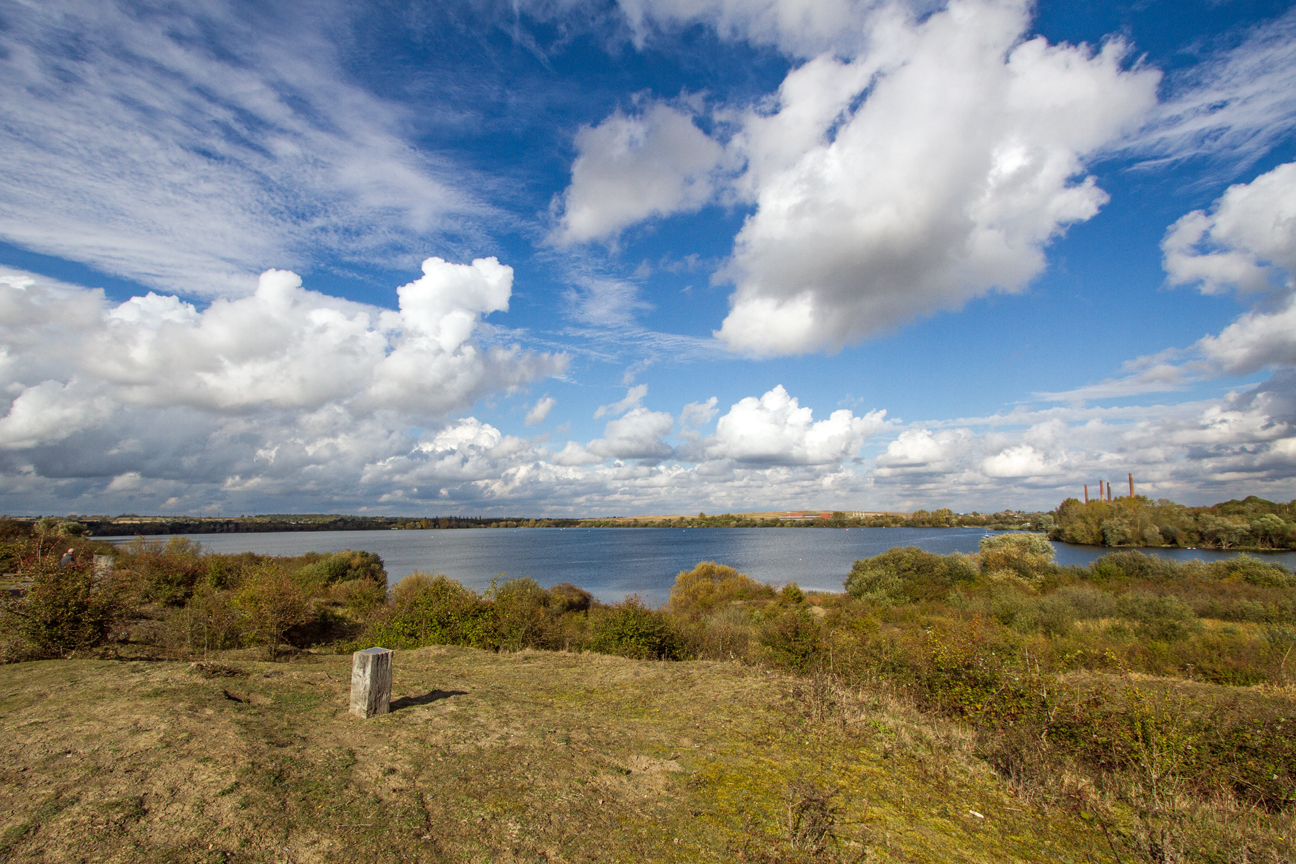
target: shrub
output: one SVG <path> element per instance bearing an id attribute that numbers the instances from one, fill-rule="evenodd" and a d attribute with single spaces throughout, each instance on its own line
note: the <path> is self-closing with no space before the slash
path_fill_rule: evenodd
<path id="1" fill-rule="evenodd" d="M 391 611 L 387 618 L 375 624 L 371 632 L 372 639 L 395 648 L 417 648 L 421 645 L 467 645 L 471 648 L 498 648 L 494 612 L 491 605 L 470 589 L 440 574 L 413 573 L 400 580 L 391 591 Z"/>
<path id="2" fill-rule="evenodd" d="M 758 638 L 758 628 L 751 612 L 741 606 L 727 605 L 719 608 L 707 617 L 686 628 L 685 636 L 690 654 L 703 659 L 748 659 L 752 643 Z"/>
<path id="3" fill-rule="evenodd" d="M 498 647 L 505 650 L 516 651 L 525 648 L 551 648 L 549 636 L 550 630 L 549 593 L 531 578 L 513 578 L 497 586 L 493 584 L 489 593 L 494 605 L 496 641 Z"/>
<path id="4" fill-rule="evenodd" d="M 260 642 L 265 645 L 269 659 L 274 660 L 285 635 L 290 629 L 307 623 L 312 617 L 306 596 L 282 566 L 275 562 L 265 562 L 246 576 L 243 585 L 233 598 L 234 605 L 243 614 L 247 630 Z"/>
<path id="5" fill-rule="evenodd" d="M 571 612 L 586 612 L 590 609 L 593 602 L 593 597 L 589 592 L 569 583 L 561 583 L 549 589 L 550 600 L 549 604 L 551 609 L 558 614 L 563 614 Z"/>
<path id="6" fill-rule="evenodd" d="M 1136 634 L 1139 638 L 1165 642 L 1175 641 L 1184 638 L 1200 628 L 1192 608 L 1180 598 L 1175 596 L 1156 596 L 1130 593 L 1117 598 L 1117 609 L 1120 616 L 1136 623 Z"/>
<path id="7" fill-rule="evenodd" d="M 638 659 L 658 659 L 667 660 L 684 659 L 683 642 L 663 613 L 648 609 L 637 597 L 631 597 L 622 603 L 614 606 L 595 619 L 590 646 L 596 652 Z"/>
<path id="8" fill-rule="evenodd" d="M 1050 638 L 1058 638 L 1069 634 L 1075 626 L 1076 612 L 1067 597 L 1055 593 L 1038 598 L 1035 605 L 1036 621 L 1038 629 Z"/>
<path id="9" fill-rule="evenodd" d="M 1210 576 L 1221 581 L 1232 582 L 1244 582 L 1248 584 L 1263 587 L 1287 588 L 1293 586 L 1292 573 L 1277 563 L 1267 563 L 1247 554 L 1241 554 L 1231 558 L 1212 562 L 1206 566 Z"/>
<path id="10" fill-rule="evenodd" d="M 1063 586 L 1056 591 L 1056 596 L 1064 600 L 1071 608 L 1077 619 L 1098 619 L 1114 617 L 1117 613 L 1116 599 L 1110 594 L 1090 585 L 1080 584 Z"/>
<path id="11" fill-rule="evenodd" d="M 0 541 L 24 540 L 32 536 L 33 523 L 9 518 L 0 518 Z"/>
<path id="12" fill-rule="evenodd" d="M 761 597 L 773 597 L 774 591 L 771 587 L 757 582 L 732 567 L 714 562 L 701 562 L 692 570 L 679 573 L 671 590 L 668 608 L 674 615 L 699 616 L 707 614 L 721 604 Z"/>
<path id="13" fill-rule="evenodd" d="M 760 632 L 760 644 L 766 648 L 773 663 L 778 666 L 797 672 L 807 671 L 817 665 L 824 645 L 823 633 L 819 624 L 805 608 L 789 608 L 781 611 L 763 625 Z"/>
<path id="14" fill-rule="evenodd" d="M 174 606 L 183 605 L 192 593 L 197 583 L 208 576 L 207 568 L 201 556 L 200 544 L 182 537 L 172 537 L 164 544 L 155 540 L 146 540 L 141 537 L 122 548 L 118 558 L 118 567 L 132 583 L 136 601 L 143 603 L 157 603 Z"/>
<path id="15" fill-rule="evenodd" d="M 199 585 L 186 606 L 170 613 L 167 630 L 171 647 L 191 652 L 203 651 L 204 656 L 208 651 L 238 648 L 243 644 L 243 619 L 229 592 L 220 591 L 208 585 Z"/>
<path id="16" fill-rule="evenodd" d="M 327 597 L 361 616 L 368 615 L 385 606 L 387 595 L 386 583 L 367 578 L 343 581 L 330 586 Z"/>
<path id="17" fill-rule="evenodd" d="M 857 599 L 879 606 L 891 606 L 905 602 L 904 590 L 900 574 L 889 567 L 873 564 L 874 558 L 856 561 L 844 584 L 848 593 Z"/>
<path id="18" fill-rule="evenodd" d="M 1028 581 L 1038 581 L 1043 574 L 1053 568 L 1056 553 L 1052 544 L 1041 534 L 1011 533 L 984 537 L 980 542 L 980 563 L 982 572 L 991 572 L 999 570 L 1012 570 Z"/>
<path id="19" fill-rule="evenodd" d="M 898 603 L 905 599 L 919 601 L 943 598 L 956 583 L 974 580 L 976 571 L 967 557 L 959 554 L 948 555 L 926 552 L 917 546 L 894 548 L 871 558 L 856 561 L 845 582 L 845 588 L 852 596 L 882 605 Z"/>
<path id="20" fill-rule="evenodd" d="M 391 615 L 374 626 L 371 635 L 377 642 L 392 647 L 417 647 L 425 645 L 447 644 L 486 648 L 496 647 L 491 608 L 475 592 L 444 576 L 416 572 L 397 583 L 392 592 Z"/>
<path id="21" fill-rule="evenodd" d="M 103 644 L 121 611 L 122 603 L 119 583 L 110 578 L 102 579 L 94 574 L 89 553 L 79 554 L 70 565 L 59 567 L 60 552 L 25 559 L 22 571 L 34 579 L 34 585 L 21 601 L 9 604 L 7 611 L 14 621 L 14 628 L 32 647 L 39 656 L 54 657 Z"/>
<path id="22" fill-rule="evenodd" d="M 789 582 L 780 589 L 777 594 L 779 604 L 785 606 L 806 606 L 806 595 L 796 582 Z"/>
<path id="23" fill-rule="evenodd" d="M 382 559 L 376 554 L 364 551 L 346 550 L 319 559 L 300 568 L 294 575 L 300 584 L 307 585 L 312 583 L 327 585 L 356 580 L 369 580 L 386 584 L 387 576 Z"/>
<path id="24" fill-rule="evenodd" d="M 1094 561 L 1090 568 L 1092 578 L 1098 581 L 1118 581 L 1125 582 L 1142 580 L 1164 582 L 1186 578 L 1189 574 L 1188 568 L 1173 561 L 1159 556 L 1151 556 L 1141 552 L 1129 550 L 1109 553 Z"/>

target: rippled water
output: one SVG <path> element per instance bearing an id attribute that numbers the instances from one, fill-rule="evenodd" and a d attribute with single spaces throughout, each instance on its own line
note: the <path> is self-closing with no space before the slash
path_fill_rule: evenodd
<path id="1" fill-rule="evenodd" d="M 798 582 L 803 588 L 840 591 L 854 560 L 874 556 L 892 547 L 914 545 L 935 553 L 974 552 L 986 531 L 973 528 L 933 529 L 891 528 L 813 529 L 709 528 L 606 528 L 520 529 L 255 533 L 194 536 L 210 551 L 226 553 L 252 551 L 260 554 L 283 555 L 362 549 L 381 555 L 393 584 L 416 570 L 444 574 L 480 591 L 496 576 L 533 578 L 545 588 L 564 581 L 583 587 L 604 602 L 615 602 L 635 593 L 653 607 L 665 603 L 676 574 L 708 559 L 730 565 L 764 583 Z M 1057 543 L 1059 563 L 1084 565 L 1110 550 Z M 1179 560 L 1227 558 L 1233 553 L 1178 549 L 1149 551 Z M 1296 565 L 1296 553 L 1279 553 L 1266 557 L 1290 568 Z"/>

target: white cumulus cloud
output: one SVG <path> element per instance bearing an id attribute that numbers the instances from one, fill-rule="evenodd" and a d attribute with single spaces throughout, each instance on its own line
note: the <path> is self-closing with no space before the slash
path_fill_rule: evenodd
<path id="1" fill-rule="evenodd" d="M 513 389 L 566 368 L 566 356 L 524 352 L 516 347 L 482 347 L 473 335 L 488 312 L 506 309 L 513 272 L 490 257 L 464 266 L 428 258 L 422 278 L 399 289 L 400 309 L 380 309 L 303 289 L 299 278 L 287 271 L 266 271 L 252 296 L 216 300 L 202 310 L 173 296 L 150 294 L 113 305 L 102 293 L 23 273 L 0 272 L 0 429 L 0 487 L 10 495 L 53 494 L 133 496 L 158 506 L 172 499 L 187 505 L 236 496 L 300 495 L 320 502 L 359 502 L 366 493 L 363 482 L 400 459 L 435 460 L 442 470 L 457 460 L 462 474 L 483 463 L 456 455 L 473 448 L 501 459 L 520 445 L 470 418 L 446 429 L 447 418 L 489 394 Z M 408 439 L 413 425 L 434 429 L 418 443 Z"/>
<path id="2" fill-rule="evenodd" d="M 1247 183 L 1231 186 L 1209 211 L 1196 210 L 1180 218 L 1169 230 L 1162 244 L 1165 270 L 1172 285 L 1196 284 L 1203 293 L 1212 294 L 1235 290 L 1243 294 L 1258 294 L 1281 290 L 1296 291 L 1296 163 L 1285 163 Z"/>
<path id="3" fill-rule="evenodd" d="M 628 388 L 626 397 L 620 401 L 606 405 L 599 406 L 594 413 L 593 418 L 597 419 L 609 414 L 614 416 L 622 414 L 630 410 L 640 407 L 643 400 L 648 394 L 648 385 L 640 384 Z"/>
<path id="4" fill-rule="evenodd" d="M 652 411 L 643 407 L 634 407 L 622 417 L 611 421 L 606 425 L 604 437 L 590 442 L 586 447 L 587 452 L 604 458 L 621 459 L 666 459 L 672 454 L 672 448 L 664 439 L 672 432 L 674 424 L 673 418 L 669 413 Z"/>
<path id="5" fill-rule="evenodd" d="M 1084 172 L 1085 161 L 1139 122 L 1154 103 L 1159 72 L 1126 67 L 1126 46 L 1114 40 L 1096 51 L 1084 46 L 1050 45 L 1041 37 L 1021 41 L 1030 21 L 1026 4 L 991 0 L 958 0 L 922 21 L 899 17 L 875 21 L 870 47 L 848 64 L 822 58 L 803 73 L 816 80 L 843 82 L 840 87 L 798 87 L 792 75 L 775 112 L 791 111 L 818 120 L 817 139 L 807 148 L 805 127 L 790 126 L 798 146 L 785 146 L 768 116 L 756 115 L 751 125 L 761 133 L 740 141 L 760 173 L 754 192 L 757 208 L 737 237 L 728 275 L 736 284 L 730 312 L 716 335 L 735 349 L 758 354 L 789 354 L 836 347 L 940 309 L 952 309 L 988 291 L 1020 291 L 1044 268 L 1044 247 L 1069 224 L 1091 218 L 1108 198 Z M 847 102 L 863 100 L 852 113 Z"/>
<path id="6" fill-rule="evenodd" d="M 702 443 L 709 459 L 730 459 L 737 462 L 770 465 L 809 465 L 836 464 L 856 456 L 865 439 L 885 425 L 885 411 L 873 411 L 862 417 L 855 417 L 850 410 L 836 410 L 826 419 L 814 422 L 811 408 L 802 406 L 780 384 L 759 398 L 748 397 L 741 400 L 717 421 L 715 434 Z"/>
<path id="7" fill-rule="evenodd" d="M 543 423 L 549 414 L 553 407 L 557 404 L 557 400 L 552 397 L 546 395 L 538 400 L 528 411 L 523 422 L 527 426 L 534 426 Z"/>
<path id="8" fill-rule="evenodd" d="M 648 218 L 699 209 L 713 196 L 713 173 L 723 157 L 723 148 L 696 127 L 690 114 L 659 102 L 639 115 L 630 116 L 617 112 L 594 127 L 585 127 L 576 134 L 577 156 L 573 164 L 571 182 L 563 197 L 561 221 L 552 239 L 565 245 L 613 237 L 625 228 Z"/>

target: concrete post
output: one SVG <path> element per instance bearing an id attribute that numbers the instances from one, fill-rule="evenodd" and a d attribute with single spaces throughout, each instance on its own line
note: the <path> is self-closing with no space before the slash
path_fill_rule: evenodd
<path id="1" fill-rule="evenodd" d="M 354 653 L 350 699 L 350 711 L 358 717 L 365 718 L 389 713 L 392 676 L 392 650 L 374 646 Z"/>

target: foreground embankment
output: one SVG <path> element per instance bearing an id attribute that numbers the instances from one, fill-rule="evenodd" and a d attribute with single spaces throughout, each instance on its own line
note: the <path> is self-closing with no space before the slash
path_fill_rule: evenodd
<path id="1" fill-rule="evenodd" d="M 347 714 L 349 657 L 305 655 L 276 665 L 230 655 L 220 662 L 48 661 L 0 666 L 0 727 L 5 755 L 0 777 L 0 856 L 10 861 L 200 862 L 561 861 L 908 861 L 912 862 L 1117 861 L 1107 833 L 1120 840 L 1136 829 L 1137 815 L 1120 810 L 1102 825 L 1085 813 L 1025 802 L 974 753 L 970 735 L 951 724 L 926 718 L 893 699 L 730 663 L 670 663 L 557 652 L 496 653 L 460 647 L 432 647 L 396 653 L 392 713 L 363 721 Z"/>

